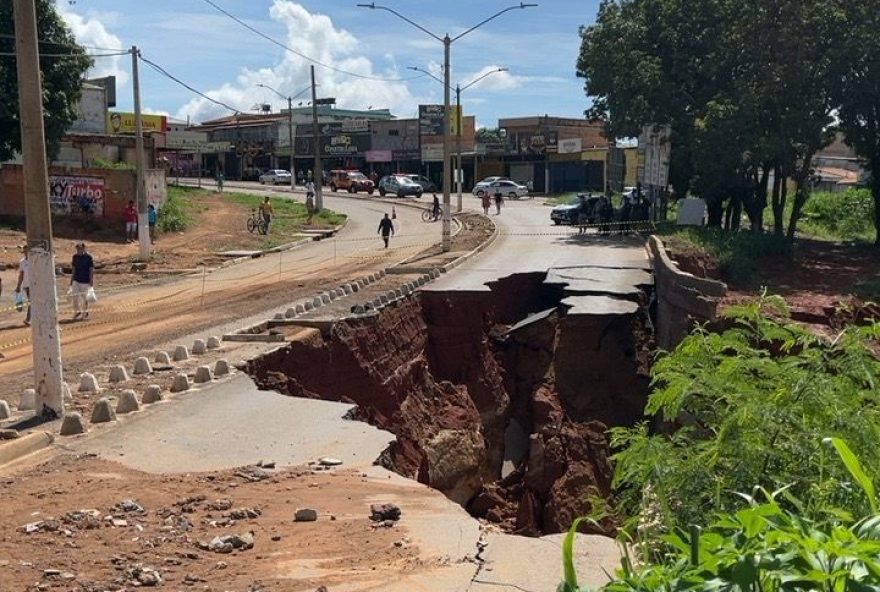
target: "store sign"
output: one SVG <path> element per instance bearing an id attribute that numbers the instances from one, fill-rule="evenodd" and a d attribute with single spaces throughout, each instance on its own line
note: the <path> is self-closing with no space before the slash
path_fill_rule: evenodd
<path id="1" fill-rule="evenodd" d="M 443 131 L 444 109 L 444 105 L 419 105 L 419 127 L 421 136 L 443 136 Z"/>
<path id="2" fill-rule="evenodd" d="M 443 144 L 423 144 L 421 147 L 421 160 L 424 162 L 442 162 L 444 158 Z"/>
<path id="3" fill-rule="evenodd" d="M 572 139 L 559 140 L 558 153 L 561 154 L 573 154 L 582 152 L 582 138 L 574 138 Z"/>
<path id="4" fill-rule="evenodd" d="M 393 151 L 389 150 L 369 150 L 365 152 L 366 162 L 391 162 L 393 159 Z"/>
<path id="5" fill-rule="evenodd" d="M 202 132 L 180 131 L 170 131 L 165 134 L 165 148 L 182 152 L 224 152 L 228 150 L 231 144 L 228 142 L 209 142 L 207 133 Z"/>
<path id="6" fill-rule="evenodd" d="M 136 134 L 136 119 L 134 113 L 124 112 L 107 112 L 107 133 L 114 134 Z M 167 117 L 160 115 L 142 115 L 142 128 L 144 133 L 153 132 L 164 132 L 167 128 Z"/>
<path id="7" fill-rule="evenodd" d="M 49 180 L 49 197 L 51 213 L 57 215 L 96 217 L 104 216 L 105 183 L 103 178 L 96 177 L 62 176 L 50 175 Z"/>
<path id="8" fill-rule="evenodd" d="M 554 153 L 558 151 L 558 132 L 554 131 L 546 132 L 541 131 L 533 133 L 523 132 L 515 134 L 508 134 L 508 146 L 511 151 L 521 155 L 542 156 L 547 153 Z"/>

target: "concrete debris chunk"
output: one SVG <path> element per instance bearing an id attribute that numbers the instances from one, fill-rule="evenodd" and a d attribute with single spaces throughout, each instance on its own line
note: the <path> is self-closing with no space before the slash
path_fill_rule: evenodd
<path id="1" fill-rule="evenodd" d="M 98 392 L 100 389 L 98 382 L 95 376 L 90 373 L 86 372 L 80 375 L 80 381 L 79 392 Z"/>
<path id="2" fill-rule="evenodd" d="M 306 508 L 301 508 L 296 510 L 294 518 L 294 522 L 312 522 L 317 520 L 318 515 L 316 509 Z"/>
<path id="3" fill-rule="evenodd" d="M 138 400 L 137 395 L 134 390 L 124 390 L 120 395 L 117 402 L 116 413 L 121 414 L 125 414 L 137 411 L 140 409 L 140 404 Z"/>
<path id="4" fill-rule="evenodd" d="M 60 431 L 60 435 L 64 436 L 81 434 L 86 433 L 86 425 L 80 413 L 76 412 L 71 412 L 64 415 Z"/>
<path id="5" fill-rule="evenodd" d="M 399 507 L 394 504 L 387 503 L 383 504 L 372 504 L 370 507 L 371 515 L 370 517 L 372 521 L 383 522 L 387 520 L 396 521 L 400 519 L 401 515 L 401 511 Z"/>
<path id="6" fill-rule="evenodd" d="M 145 509 L 139 503 L 134 500 L 130 499 L 125 499 L 115 504 L 115 508 L 119 511 L 126 513 L 144 513 Z"/>
<path id="7" fill-rule="evenodd" d="M 109 375 L 109 382 L 114 383 L 124 382 L 130 379 L 125 366 L 120 365 L 116 365 L 111 368 Z"/>
<path id="8" fill-rule="evenodd" d="M 323 466 L 338 466 L 343 464 L 343 461 L 339 459 L 331 457 L 323 457 L 318 459 L 318 463 Z"/>
<path id="9" fill-rule="evenodd" d="M 133 371 L 133 375 L 141 375 L 148 374 L 152 373 L 152 367 L 148 358 L 144 357 L 140 357 L 135 360 Z"/>
<path id="10" fill-rule="evenodd" d="M 24 391 L 20 398 L 18 408 L 19 411 L 30 411 L 35 409 L 36 403 L 36 394 L 35 389 L 28 388 L 24 390 Z"/>
<path id="11" fill-rule="evenodd" d="M 148 386 L 145 390 L 142 400 L 144 404 L 152 404 L 161 401 L 163 398 L 163 390 L 161 386 L 153 384 Z"/>
<path id="12" fill-rule="evenodd" d="M 101 397 L 95 404 L 92 410 L 91 419 L 90 418 L 91 423 L 103 423 L 117 420 L 116 419 L 116 415 L 109 399 L 105 397 Z"/>

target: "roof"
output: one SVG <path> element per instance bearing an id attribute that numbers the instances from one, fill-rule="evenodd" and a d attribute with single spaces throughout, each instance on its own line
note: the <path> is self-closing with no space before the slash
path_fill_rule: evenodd
<path id="1" fill-rule="evenodd" d="M 840 185 L 857 185 L 859 181 L 859 173 L 856 171 L 851 171 L 847 169 L 832 167 L 817 167 L 816 172 L 821 176 L 823 181 Z"/>

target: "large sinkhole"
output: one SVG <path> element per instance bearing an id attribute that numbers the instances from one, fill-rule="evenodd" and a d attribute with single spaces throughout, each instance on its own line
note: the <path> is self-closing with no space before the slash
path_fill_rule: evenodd
<path id="1" fill-rule="evenodd" d="M 648 364 L 653 343 L 649 311 L 650 279 L 630 282 L 631 289 L 606 292 L 565 277 L 565 269 L 548 273 L 518 274 L 491 284 L 488 291 L 460 292 L 422 291 L 371 316 L 341 321 L 252 362 L 248 371 L 261 387 L 296 396 L 348 402 L 357 406 L 357 417 L 398 436 L 376 462 L 439 490 L 477 517 L 496 523 L 509 532 L 534 536 L 566 530 L 574 518 L 589 510 L 588 493 L 610 494 L 611 479 L 606 432 L 609 426 L 631 425 L 641 416 L 648 391 Z"/>

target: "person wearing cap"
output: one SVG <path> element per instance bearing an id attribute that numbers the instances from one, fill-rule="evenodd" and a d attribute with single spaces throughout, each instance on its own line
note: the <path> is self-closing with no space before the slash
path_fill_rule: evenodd
<path id="1" fill-rule="evenodd" d="M 94 284 L 94 262 L 92 257 L 86 250 L 85 244 L 81 241 L 76 244 L 76 252 L 73 256 L 72 261 L 72 271 L 70 287 L 75 313 L 73 320 L 83 320 L 87 319 L 89 315 L 88 308 L 89 304 L 87 296 L 90 289 L 92 289 Z"/>
<path id="2" fill-rule="evenodd" d="M 23 252 L 23 256 L 19 263 L 19 271 L 17 285 L 15 291 L 18 295 L 23 293 L 24 298 L 27 302 L 27 310 L 24 322 L 25 326 L 30 325 L 31 317 L 31 310 L 29 298 L 30 294 L 30 263 L 28 259 L 28 248 L 26 244 L 20 248 Z M 20 310 L 17 305 L 18 310 Z"/>

